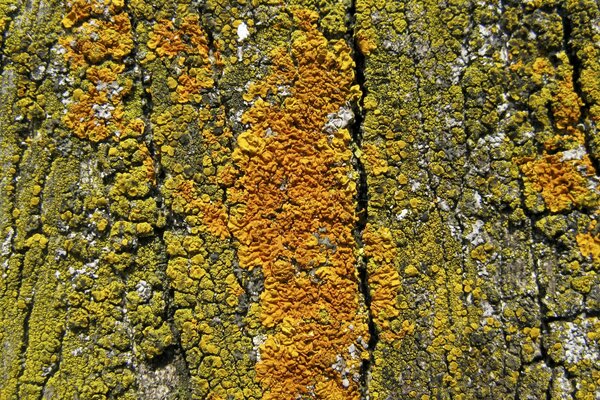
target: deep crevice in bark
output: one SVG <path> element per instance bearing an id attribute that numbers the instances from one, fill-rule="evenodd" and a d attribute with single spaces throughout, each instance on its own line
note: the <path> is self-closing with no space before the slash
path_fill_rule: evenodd
<path id="1" fill-rule="evenodd" d="M 582 103 L 578 125 L 582 125 L 585 141 L 585 148 L 588 155 L 597 175 L 600 173 L 600 160 L 593 156 L 594 153 L 593 148 L 590 127 L 585 121 L 589 121 L 589 104 L 586 102 L 580 79 L 583 68 L 582 62 L 577 55 L 577 50 L 572 44 L 573 23 L 564 6 L 560 6 L 557 11 L 562 20 L 563 36 L 563 47 L 572 68 L 572 78 L 573 90 Z"/>
<path id="2" fill-rule="evenodd" d="M 367 346 L 369 358 L 362 361 L 360 375 L 361 394 L 362 398 L 368 398 L 368 382 L 371 369 L 374 364 L 374 352 L 379 339 L 378 333 L 371 309 L 371 290 L 369 286 L 368 257 L 362 253 L 363 248 L 362 235 L 368 221 L 368 187 L 367 174 L 363 162 L 359 157 L 354 157 L 354 166 L 358 176 L 356 199 L 356 210 L 357 218 L 354 230 L 355 238 L 361 254 L 358 261 L 358 288 L 363 297 L 368 316 L 369 340 Z M 358 149 L 362 148 L 364 112 L 363 104 L 367 91 L 365 84 L 365 56 L 361 50 L 355 34 L 356 24 L 356 0 L 352 0 L 349 12 L 348 36 L 352 46 L 352 51 L 355 64 L 355 82 L 359 85 L 361 92 L 361 98 L 353 106 L 354 120 L 349 128 L 352 138 L 352 144 Z"/>
<path id="3" fill-rule="evenodd" d="M 164 236 L 169 226 L 173 226 L 173 216 L 167 210 L 161 191 L 161 187 L 166 179 L 166 172 L 161 163 L 161 154 L 153 138 L 152 122 L 150 118 L 153 113 L 154 105 L 152 94 L 148 91 L 151 80 L 151 75 L 140 63 L 140 55 L 138 38 L 134 34 L 134 46 L 131 54 L 135 69 L 139 68 L 136 78 L 140 92 L 142 118 L 146 124 L 143 135 L 143 141 L 146 145 L 155 169 L 154 183 L 151 187 L 149 197 L 155 199 L 158 212 L 164 216 L 165 221 L 163 226 L 154 225 L 154 237 L 158 239 L 163 250 L 157 271 L 164 283 L 162 288 L 165 307 L 162 312 L 164 320 L 168 325 L 174 337 L 174 343 L 164 349 L 162 353 L 155 357 L 146 361 L 147 366 L 154 371 L 165 367 L 170 364 L 174 364 L 180 383 L 184 385 L 182 390 L 188 392 L 191 379 L 190 370 L 185 355 L 180 333 L 176 326 L 174 317 L 176 309 L 174 299 L 174 291 L 169 285 L 169 280 L 166 273 L 168 260 L 165 249 L 166 245 Z M 137 32 L 137 26 L 141 23 L 132 12 L 128 0 L 126 0 L 124 6 L 130 20 L 133 32 Z M 146 244 L 151 245 L 150 239 Z M 122 308 L 127 309 L 124 303 Z"/>

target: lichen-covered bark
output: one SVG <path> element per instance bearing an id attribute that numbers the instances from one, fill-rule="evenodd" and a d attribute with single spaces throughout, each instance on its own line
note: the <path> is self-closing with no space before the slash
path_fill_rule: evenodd
<path id="1" fill-rule="evenodd" d="M 475 2 L 470 1 L 374 3 L 358 0 L 358 37 L 371 43 L 365 48 L 365 115 L 363 149 L 369 189 L 369 228 L 390 230 L 391 242 L 397 251 L 393 264 L 401 276 L 397 303 L 399 313 L 387 326 L 381 323 L 369 388 L 372 398 L 597 398 L 599 370 L 598 335 L 598 259 L 594 254 L 598 238 L 595 228 L 598 206 L 596 143 L 598 66 L 598 3 L 577 1 Z M 382 267 L 376 259 L 368 265 L 375 274 Z"/>
<path id="2" fill-rule="evenodd" d="M 297 399 L 511 398 L 592 399 L 600 397 L 600 254 L 598 169 L 600 153 L 600 4 L 591 0 L 483 1 L 325 1 L 0 0 L 0 331 L 0 398 L 5 399 Z"/>

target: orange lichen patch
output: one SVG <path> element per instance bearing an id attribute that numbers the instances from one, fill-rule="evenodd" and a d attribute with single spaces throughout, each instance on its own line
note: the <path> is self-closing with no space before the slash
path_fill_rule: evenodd
<path id="1" fill-rule="evenodd" d="M 234 185 L 237 176 L 236 173 L 237 172 L 232 165 L 229 164 L 220 169 L 218 173 L 215 177 L 216 181 L 227 187 L 230 187 Z"/>
<path id="2" fill-rule="evenodd" d="M 86 67 L 85 74 L 86 78 L 73 93 L 74 102 L 70 104 L 63 120 L 66 126 L 72 130 L 76 136 L 96 142 L 110 138 L 137 137 L 143 133 L 144 123 L 139 119 L 131 119 L 126 116 L 123 98 L 131 92 L 133 84 L 130 79 L 119 78 L 125 67 L 117 62 L 129 54 L 133 48 L 132 29 L 128 14 L 120 11 L 123 7 L 123 0 L 84 1 L 76 0 L 69 3 L 70 11 L 63 20 L 63 25 L 68 28 L 81 21 L 87 19 L 87 21 L 71 30 L 72 34 L 59 39 L 59 43 L 67 49 L 64 56 L 74 70 Z M 154 174 L 151 159 L 144 162 L 149 176 Z M 146 148 L 147 155 L 146 159 L 150 158 Z M 95 15 L 99 18 L 90 18 Z"/>
<path id="3" fill-rule="evenodd" d="M 564 129 L 578 122 L 581 115 L 581 107 L 583 106 L 583 102 L 575 91 L 572 79 L 572 74 L 567 74 L 563 79 L 558 82 L 557 90 L 553 97 L 552 110 L 555 121 L 556 127 L 560 129 Z"/>
<path id="4" fill-rule="evenodd" d="M 187 221 L 194 221 L 195 217 L 199 217 L 202 223 L 200 227 L 202 231 L 208 232 L 221 239 L 225 239 L 231 236 L 228 229 L 228 209 L 219 201 L 213 201 L 207 194 L 201 194 L 195 182 L 191 180 L 185 180 L 178 176 L 166 183 L 167 195 L 173 200 L 172 208 L 192 218 Z"/>
<path id="5" fill-rule="evenodd" d="M 209 89 L 213 87 L 214 81 L 211 77 L 212 71 L 208 68 L 191 68 L 189 73 L 183 73 L 178 77 L 177 82 L 173 96 L 173 101 L 181 103 L 186 103 L 192 101 L 197 103 L 201 102 L 201 97 L 200 93 L 201 89 Z"/>
<path id="6" fill-rule="evenodd" d="M 69 11 L 62 21 L 63 26 L 66 28 L 70 28 L 79 22 L 90 18 L 92 15 L 99 16 L 108 11 L 111 14 L 115 14 L 123 8 L 124 4 L 124 0 L 72 0 L 67 2 L 67 6 L 69 7 Z"/>
<path id="7" fill-rule="evenodd" d="M 67 49 L 64 58 L 76 67 L 84 66 L 94 64 L 98 64 L 107 59 L 117 60 L 121 60 L 131 52 L 133 48 L 132 27 L 127 13 L 124 12 L 111 16 L 109 21 L 93 18 L 72 30 L 73 34 L 60 39 L 59 43 Z"/>
<path id="8" fill-rule="evenodd" d="M 539 92 L 530 98 L 530 105 L 541 117 L 547 109 L 548 105 L 554 127 L 558 130 L 558 134 L 544 142 L 545 149 L 554 151 L 584 144 L 585 135 L 577 126 L 581 116 L 581 109 L 583 102 L 575 90 L 573 82 L 573 72 L 567 56 L 563 51 L 555 55 L 558 60 L 558 66 L 554 66 L 548 58 L 538 57 L 528 66 L 519 63 L 519 68 L 526 70 L 534 83 L 540 86 Z M 548 119 L 546 124 L 551 123 Z"/>
<path id="9" fill-rule="evenodd" d="M 546 205 L 551 212 L 560 212 L 569 209 L 574 206 L 578 207 L 591 204 L 597 196 L 589 189 L 590 183 L 587 178 L 595 175 L 595 171 L 587 154 L 580 160 L 561 160 L 561 153 L 553 155 L 545 155 L 538 159 L 526 159 L 520 166 L 521 170 L 525 175 L 524 181 L 526 190 L 533 191 L 541 193 Z"/>
<path id="10" fill-rule="evenodd" d="M 228 217 L 227 209 L 222 203 L 205 203 L 200 206 L 202 215 L 202 221 L 208 232 L 221 239 L 227 239 L 230 235 L 228 228 L 227 229 Z"/>
<path id="11" fill-rule="evenodd" d="M 140 152 L 143 157 L 142 161 L 142 165 L 143 165 L 146 172 L 146 177 L 152 184 L 156 184 L 156 172 L 153 158 L 152 157 L 148 148 L 145 144 L 142 143 L 138 145 L 139 147 L 138 151 Z M 136 124 L 138 121 L 144 123 L 140 120 L 136 120 Z M 143 131 L 143 126 L 142 129 Z"/>
<path id="12" fill-rule="evenodd" d="M 333 398 L 359 399 L 358 383 L 351 376 L 359 370 L 360 354 L 348 349 L 361 348 L 368 339 L 365 314 L 361 311 L 356 271 L 355 242 L 352 232 L 355 221 L 355 183 L 346 178 L 352 174 L 348 135 L 336 135 L 346 146 L 340 152 L 323 130 L 329 116 L 354 99 L 351 50 L 343 40 L 327 41 L 316 27 L 317 14 L 303 10 L 295 12 L 295 29 L 290 49 L 280 48 L 271 52 L 272 67 L 269 75 L 254 85 L 248 101 L 260 96 L 241 119 L 251 127 L 237 137 L 237 146 L 232 155 L 239 176 L 227 193 L 228 200 L 232 205 L 228 228 L 239 244 L 238 255 L 241 267 L 249 269 L 261 267 L 266 286 L 260 298 L 262 324 L 272 332 L 260 347 L 260 360 L 256 365 L 257 378 L 265 390 L 264 399 L 289 399 L 326 393 Z M 266 97 L 277 92 L 279 86 L 287 90 L 278 100 Z"/>
<path id="13" fill-rule="evenodd" d="M 556 80 L 545 88 L 550 94 L 552 100 L 551 107 L 557 129 L 563 129 L 577 122 L 580 116 L 580 109 L 583 103 L 577 94 L 574 89 L 572 77 L 572 68 L 564 51 L 555 56 L 561 61 L 560 65 L 556 68 L 548 58 L 539 57 L 531 64 L 532 77 L 532 81 L 540 85 L 546 85 L 548 80 Z"/>
<path id="14" fill-rule="evenodd" d="M 390 230 L 384 227 L 376 229 L 368 223 L 363 233 L 364 254 L 368 259 L 368 281 L 371 293 L 371 314 L 376 325 L 382 330 L 379 338 L 390 341 L 395 338 L 393 333 L 387 329 L 390 325 L 390 321 L 399 315 L 397 304 L 397 297 L 401 282 L 397 269 L 394 265 L 397 252 Z M 418 275 L 418 270 L 413 266 L 407 268 L 405 272 L 410 277 Z"/>
<path id="15" fill-rule="evenodd" d="M 332 359 L 330 344 L 318 339 L 329 338 L 338 341 L 350 332 L 338 332 L 339 327 L 336 323 L 326 324 L 314 322 L 310 324 L 299 324 L 296 320 L 289 318 L 282 322 L 280 331 L 268 337 L 266 341 L 260 348 L 261 360 L 256 367 L 257 374 L 263 385 L 272 390 L 264 394 L 263 399 L 287 399 L 300 398 L 301 394 L 315 394 L 316 398 L 347 399 L 358 399 L 358 385 L 351 375 L 344 379 L 344 384 L 340 385 L 339 379 L 334 374 L 346 376 L 343 371 L 357 371 L 360 367 L 360 358 L 352 358 L 348 348 L 340 348 L 340 353 Z M 307 374 L 311 374 L 316 369 L 322 371 L 333 370 L 331 376 L 324 374 L 318 374 L 307 379 Z M 281 388 L 281 381 L 287 381 L 290 386 Z M 309 387 L 305 384 L 310 381 Z"/>
<path id="16" fill-rule="evenodd" d="M 122 133 L 121 138 L 128 137 L 137 137 L 141 136 L 144 132 L 145 124 L 143 120 L 139 118 L 135 118 L 135 119 L 128 121 L 123 134 Z M 149 177 L 154 175 L 154 167 L 149 165 L 149 163 L 152 159 L 148 149 L 144 146 L 146 150 L 144 153 L 145 157 L 144 165 L 146 165 L 148 171 Z"/>
<path id="17" fill-rule="evenodd" d="M 532 77 L 534 82 L 538 83 L 542 83 L 543 79 L 546 78 L 555 73 L 555 69 L 554 67 L 548 58 L 538 57 L 532 62 L 531 67 L 533 73 Z M 519 62 L 512 65 L 511 68 L 514 69 L 522 68 L 523 64 L 520 59 Z"/>
<path id="18" fill-rule="evenodd" d="M 187 203 L 191 203 L 197 198 L 198 194 L 195 184 L 192 180 L 181 180 L 177 185 L 173 193 L 175 198 L 179 198 Z M 166 186 L 169 188 L 169 185 Z"/>
<path id="19" fill-rule="evenodd" d="M 185 16 L 178 24 L 168 20 L 160 20 L 154 26 L 152 31 L 149 35 L 148 46 L 153 51 L 147 55 L 144 62 L 152 61 L 156 56 L 169 59 L 179 66 L 177 76 L 168 78 L 168 85 L 171 92 L 171 100 L 176 103 L 201 102 L 201 90 L 214 87 L 213 73 L 207 36 L 200 25 L 199 17 L 195 15 Z M 216 53 L 214 61 L 219 58 Z"/>
<path id="20" fill-rule="evenodd" d="M 90 81 L 80 89 L 76 89 L 73 94 L 74 103 L 69 105 L 67 113 L 63 119 L 67 127 L 73 130 L 76 136 L 94 141 L 104 140 L 112 136 L 120 137 L 126 132 L 134 134 L 143 131 L 143 122 L 138 119 L 131 121 L 126 121 L 122 99 L 131 91 L 132 83 L 128 78 L 121 83 L 117 82 L 117 75 L 124 69 L 120 65 L 109 63 L 101 67 L 90 67 L 86 72 L 87 77 Z"/>
<path id="21" fill-rule="evenodd" d="M 119 104 L 115 105 L 109 99 L 106 91 L 98 91 L 93 87 L 86 93 L 79 89 L 74 92 L 74 98 L 76 102 L 70 105 L 67 113 L 63 119 L 67 127 L 71 128 L 76 136 L 94 141 L 99 141 L 104 140 L 111 136 L 118 130 L 123 129 L 123 107 Z"/>
<path id="22" fill-rule="evenodd" d="M 86 78 L 95 85 L 107 85 L 117 81 L 118 77 L 124 71 L 124 66 L 110 62 L 100 66 L 93 66 L 89 67 L 86 71 Z"/>
<path id="23" fill-rule="evenodd" d="M 600 263 L 600 235 L 594 235 L 590 232 L 594 232 L 598 221 L 593 220 L 590 224 L 589 228 L 589 232 L 583 233 L 579 233 L 576 237 L 577 242 L 582 255 L 585 257 L 591 256 L 594 263 Z"/>
<path id="24" fill-rule="evenodd" d="M 189 55 L 199 55 L 207 57 L 209 53 L 208 40 L 206 35 L 199 24 L 199 17 L 196 15 L 185 16 L 177 28 L 170 20 L 159 20 L 154 26 L 153 30 L 149 35 L 148 47 L 154 50 L 159 57 L 164 57 L 173 58 L 181 53 L 185 53 Z"/>

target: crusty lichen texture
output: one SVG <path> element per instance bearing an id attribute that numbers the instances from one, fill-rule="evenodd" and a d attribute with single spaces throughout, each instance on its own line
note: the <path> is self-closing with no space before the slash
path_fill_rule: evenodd
<path id="1" fill-rule="evenodd" d="M 598 73 L 598 4 L 591 1 L 448 1 L 371 2 L 357 1 L 356 39 L 365 57 L 363 158 L 368 180 L 369 229 L 387 230 L 396 249 L 394 264 L 400 278 L 399 314 L 378 325 L 380 339 L 375 349 L 369 392 L 372 399 L 403 398 L 567 398 L 590 399 L 598 397 L 599 349 L 593 327 L 598 325 L 598 248 L 597 101 Z"/>
<path id="2" fill-rule="evenodd" d="M 253 103 L 241 118 L 250 128 L 237 136 L 237 145 L 231 156 L 238 176 L 227 195 L 230 208 L 229 229 L 239 244 L 237 253 L 241 267 L 247 269 L 261 268 L 264 276 L 264 289 L 259 302 L 261 323 L 267 328 L 267 336 L 259 347 L 260 357 L 256 364 L 257 377 L 265 391 L 265 399 L 293 398 L 310 395 L 320 398 L 359 398 L 361 360 L 369 335 L 358 286 L 354 237 L 356 184 L 349 145 L 351 138 L 347 127 L 351 113 L 348 108 L 360 93 L 353 85 L 353 62 L 349 45 L 342 39 L 328 41 L 317 29 L 317 13 L 294 9 L 290 48 L 274 48 L 269 55 L 272 65 L 266 78 L 251 83 L 243 99 Z"/>
<path id="3" fill-rule="evenodd" d="M 0 399 L 247 399 L 600 399 L 600 227 L 600 5 L 595 0 L 392 0 L 0 0 Z"/>

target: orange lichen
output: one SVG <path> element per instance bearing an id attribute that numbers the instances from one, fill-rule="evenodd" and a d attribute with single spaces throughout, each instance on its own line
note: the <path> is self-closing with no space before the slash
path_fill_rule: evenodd
<path id="1" fill-rule="evenodd" d="M 400 278 L 394 263 L 397 253 L 396 247 L 389 229 L 382 227 L 375 229 L 371 224 L 367 224 L 363 233 L 364 254 L 368 259 L 368 281 L 371 293 L 371 313 L 376 326 L 382 328 L 381 340 L 391 341 L 395 338 L 393 333 L 388 328 L 391 320 L 399 315 L 397 304 L 398 291 L 400 287 Z M 409 266 L 404 270 L 409 277 L 418 276 L 418 271 L 414 266 Z"/>
<path id="2" fill-rule="evenodd" d="M 150 151 L 146 145 L 142 143 L 143 144 L 139 144 L 139 150 L 143 157 L 142 163 L 146 172 L 146 177 L 152 184 L 156 184 L 156 172 L 154 162 L 154 160 L 151 155 Z M 131 125 L 139 124 L 140 122 L 143 124 L 143 121 L 139 120 L 135 120 Z M 143 126 L 141 128 L 143 132 Z"/>
<path id="3" fill-rule="evenodd" d="M 73 103 L 69 105 L 67 113 L 63 119 L 66 126 L 71 129 L 76 136 L 93 141 L 104 140 L 113 136 L 117 138 L 127 136 L 137 136 L 143 132 L 144 123 L 139 119 L 128 120 L 125 115 L 122 100 L 131 90 L 132 86 L 131 80 L 125 79 L 121 82 L 117 81 L 118 74 L 122 72 L 123 66 L 109 62 L 100 67 L 92 66 L 86 72 L 86 76 L 89 82 L 83 85 L 81 89 L 76 89 L 73 94 Z"/>
<path id="4" fill-rule="evenodd" d="M 70 3 L 70 11 L 63 20 L 63 25 L 69 29 L 77 23 L 86 20 L 80 25 L 71 29 L 71 34 L 60 38 L 59 43 L 67 49 L 63 57 L 70 63 L 71 69 L 76 71 L 80 68 L 85 68 L 85 78 L 73 92 L 73 103 L 69 104 L 66 115 L 62 118 L 65 125 L 72 130 L 75 135 L 95 142 L 112 138 L 118 140 L 125 137 L 137 137 L 143 133 L 144 124 L 141 119 L 127 117 L 123 101 L 124 97 L 131 93 L 133 85 L 132 79 L 121 77 L 125 67 L 117 62 L 131 53 L 133 48 L 132 27 L 128 14 L 122 11 L 123 0 L 85 1 L 77 0 Z M 149 177 L 153 174 L 153 168 L 147 160 L 146 165 Z"/>
<path id="5" fill-rule="evenodd" d="M 566 150 L 585 143 L 585 133 L 577 126 L 580 121 L 583 102 L 574 88 L 573 77 L 573 67 L 570 63 L 565 52 L 559 52 L 555 56 L 558 62 L 554 62 L 546 57 L 538 57 L 531 64 L 515 63 L 511 69 L 520 70 L 530 76 L 532 82 L 539 86 L 539 90 L 529 98 L 529 105 L 540 122 L 547 127 L 553 126 L 555 133 L 552 137 L 544 138 L 543 143 L 545 150 L 549 151 Z"/>
<path id="6" fill-rule="evenodd" d="M 200 25 L 199 17 L 195 15 L 185 16 L 177 25 L 168 20 L 160 20 L 154 25 L 153 30 L 149 35 L 148 48 L 152 49 L 154 53 L 149 53 L 144 62 L 152 61 L 156 56 L 170 59 L 175 59 L 175 63 L 179 65 L 180 69 L 176 78 L 169 78 L 168 85 L 172 92 L 172 101 L 178 103 L 186 103 L 192 101 L 197 103 L 201 102 L 200 90 L 212 88 L 214 84 L 212 67 L 209 58 L 209 49 L 207 36 Z"/>
<path id="7" fill-rule="evenodd" d="M 315 25 L 317 14 L 300 10 L 293 16 L 298 29 L 294 31 L 291 49 L 278 48 L 271 52 L 272 68 L 269 75 L 253 86 L 252 93 L 245 97 L 249 101 L 260 96 L 242 118 L 251 127 L 237 137 L 237 146 L 232 156 L 240 175 L 228 193 L 228 200 L 232 205 L 228 228 L 239 243 L 238 255 L 242 268 L 262 268 L 266 285 L 260 299 L 262 324 L 272 330 L 264 344 L 260 346 L 260 360 L 256 365 L 257 378 L 265 390 L 264 399 L 279 399 L 326 393 L 332 398 L 359 399 L 358 383 L 351 376 L 359 370 L 360 356 L 348 350 L 354 346 L 359 349 L 368 338 L 364 315 L 361 311 L 356 272 L 354 250 L 356 246 L 352 231 L 356 218 L 354 209 L 355 183 L 349 178 L 351 154 L 348 150 L 349 136 L 337 131 L 333 136 L 345 142 L 345 148 L 338 150 L 330 137 L 322 131 L 329 116 L 354 99 L 351 50 L 343 40 L 327 42 Z M 288 88 L 279 100 L 267 97 L 278 93 L 278 88 Z"/>
<path id="8" fill-rule="evenodd" d="M 66 28 L 70 28 L 79 22 L 87 19 L 93 15 L 100 16 L 108 10 L 111 14 L 114 14 L 122 9 L 124 5 L 124 0 L 72 0 L 67 2 L 67 6 L 69 7 L 69 11 L 62 21 L 63 26 Z"/>
<path id="9" fill-rule="evenodd" d="M 186 103 L 192 101 L 197 103 L 201 102 L 200 89 L 209 89 L 214 85 L 214 81 L 210 76 L 211 72 L 209 68 L 202 69 L 196 68 L 191 68 L 189 73 L 182 73 L 177 80 L 177 84 L 174 95 L 173 100 L 180 103 Z"/>
<path id="10" fill-rule="evenodd" d="M 531 65 L 531 73 L 532 81 L 540 85 L 545 85 L 548 80 L 553 79 L 557 80 L 542 88 L 542 94 L 551 98 L 551 109 L 557 129 L 563 129 L 577 123 L 580 117 L 581 109 L 583 103 L 574 89 L 572 76 L 572 68 L 565 53 L 563 52 L 556 55 L 560 62 L 559 66 L 556 68 L 548 58 L 538 57 Z"/>
<path id="11" fill-rule="evenodd" d="M 228 217 L 227 208 L 221 203 L 205 203 L 201 205 L 202 221 L 208 232 L 221 239 L 227 239 L 230 235 L 228 228 L 227 229 Z"/>
<path id="12" fill-rule="evenodd" d="M 201 55 L 207 56 L 209 51 L 207 36 L 203 31 L 199 24 L 199 17 L 196 15 L 190 15 L 183 18 L 180 25 L 176 28 L 172 22 L 168 20 L 159 20 L 154 26 L 153 30 L 149 35 L 148 47 L 156 52 L 160 58 L 164 56 L 169 58 L 173 58 L 181 53 Z"/>
<path id="13" fill-rule="evenodd" d="M 596 234 L 592 234 L 595 230 L 597 223 L 594 219 L 590 224 L 588 232 L 584 233 L 579 233 L 576 237 L 577 242 L 581 253 L 584 257 L 589 257 L 591 256 L 594 263 L 600 262 L 600 235 Z"/>
<path id="14" fill-rule="evenodd" d="M 107 59 L 117 60 L 121 60 L 131 52 L 133 48 L 132 27 L 127 13 L 123 12 L 112 16 L 109 21 L 93 18 L 72 30 L 73 34 L 60 39 L 59 43 L 67 49 L 64 56 L 73 66 L 78 67 L 94 64 L 98 64 Z"/>
<path id="15" fill-rule="evenodd" d="M 520 166 L 521 170 L 525 175 L 524 181 L 527 189 L 540 192 L 548 209 L 552 212 L 560 212 L 575 207 L 586 205 L 594 198 L 594 193 L 590 190 L 587 178 L 594 175 L 595 171 L 587 154 L 580 160 L 561 160 L 561 153 L 553 155 L 545 155 L 538 159 L 526 159 Z"/>
<path id="16" fill-rule="evenodd" d="M 92 86 L 87 93 L 78 88 L 74 93 L 74 98 L 76 102 L 71 104 L 68 108 L 68 112 L 63 119 L 67 127 L 71 129 L 75 135 L 81 138 L 86 138 L 92 141 L 99 141 L 104 140 L 111 136 L 116 131 L 122 128 L 123 109 L 121 104 L 114 105 L 109 99 L 106 91 L 98 91 Z"/>
<path id="17" fill-rule="evenodd" d="M 206 231 L 221 239 L 227 239 L 230 235 L 227 225 L 228 223 L 228 217 L 227 208 L 219 201 L 211 201 L 210 197 L 205 194 L 201 194 L 195 182 L 191 180 L 185 180 L 178 176 L 167 184 L 166 187 L 169 191 L 168 196 L 173 198 L 172 208 L 192 217 L 199 217 L 201 221 L 201 231 Z M 194 220 L 188 218 L 189 222 Z"/>
<path id="18" fill-rule="evenodd" d="M 560 129 L 564 129 L 578 122 L 580 118 L 583 102 L 575 91 L 572 78 L 572 74 L 569 74 L 557 83 L 557 90 L 553 98 L 552 110 L 555 121 L 556 127 Z M 583 134 L 581 136 L 583 139 Z"/>

